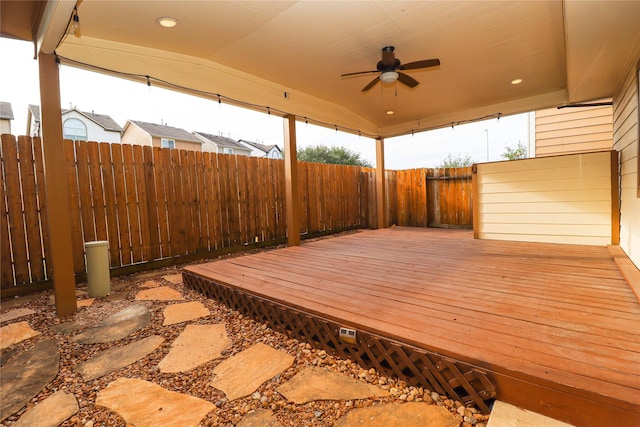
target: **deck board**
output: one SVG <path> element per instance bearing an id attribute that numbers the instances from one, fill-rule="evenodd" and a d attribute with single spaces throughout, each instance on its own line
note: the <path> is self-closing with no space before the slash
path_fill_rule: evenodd
<path id="1" fill-rule="evenodd" d="M 565 392 L 596 399 L 628 410 L 640 419 L 640 305 L 607 247 L 474 240 L 469 231 L 393 228 L 361 232 L 306 243 L 299 247 L 292 247 L 188 267 L 186 272 L 313 314 L 431 351 L 447 355 L 461 361 L 527 382 L 539 382 L 546 387 L 556 385 Z"/>

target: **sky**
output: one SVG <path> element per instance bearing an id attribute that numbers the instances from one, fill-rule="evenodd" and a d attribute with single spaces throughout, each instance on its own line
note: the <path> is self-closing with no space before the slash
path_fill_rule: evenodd
<path id="1" fill-rule="evenodd" d="M 60 70 L 61 108 L 77 108 L 81 111 L 110 115 L 122 128 L 128 119 L 168 125 L 185 129 L 190 132 L 198 131 L 268 144 L 277 144 L 283 148 L 283 119 L 278 117 L 163 89 L 62 65 Z M 528 146 L 529 130 L 529 118 L 527 113 L 413 134 L 385 140 L 385 168 L 390 169 L 405 169 L 427 167 L 435 167 L 450 154 L 454 156 L 470 156 L 474 162 L 499 161 L 507 146 L 514 148 L 520 143 Z M 33 58 L 32 44 L 0 37 L 0 53 L 4 63 L 0 70 L 0 101 L 11 102 L 15 119 L 12 123 L 12 134 L 26 134 L 27 104 L 40 104 L 38 64 Z M 342 146 L 360 154 L 363 159 L 375 164 L 375 140 L 299 122 L 296 127 L 298 149 L 313 145 Z"/>

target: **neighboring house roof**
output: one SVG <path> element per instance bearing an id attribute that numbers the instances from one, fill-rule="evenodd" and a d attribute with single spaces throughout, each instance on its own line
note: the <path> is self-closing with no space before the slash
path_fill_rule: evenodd
<path id="1" fill-rule="evenodd" d="M 93 112 L 84 112 L 74 108 L 72 109 L 66 109 L 62 110 L 62 115 L 74 111 L 92 121 L 103 128 L 103 130 L 123 133 L 123 128 L 117 124 L 111 116 L 103 114 L 97 114 Z M 33 118 L 36 122 L 40 122 L 40 107 L 37 105 L 29 104 L 28 108 Z"/>
<path id="2" fill-rule="evenodd" d="M 196 142 L 202 144 L 203 141 L 187 131 L 183 129 L 170 126 L 145 122 L 130 120 L 125 126 L 125 130 L 130 122 L 134 124 L 152 136 L 156 137 L 180 140 L 185 141 Z"/>
<path id="3" fill-rule="evenodd" d="M 281 152 L 280 148 L 275 144 L 271 145 L 266 145 L 255 142 L 252 142 L 245 140 L 240 139 L 239 142 L 242 142 L 266 153 L 268 153 L 274 148 L 275 148 L 280 152 Z"/>
<path id="4" fill-rule="evenodd" d="M 193 133 L 221 147 L 235 148 L 238 149 L 249 151 L 249 149 L 243 145 L 232 139 L 223 136 L 210 134 L 202 132 L 195 132 Z"/>
<path id="5" fill-rule="evenodd" d="M 15 119 L 14 118 L 11 103 L 2 101 L 0 101 L 0 119 L 11 120 Z"/>

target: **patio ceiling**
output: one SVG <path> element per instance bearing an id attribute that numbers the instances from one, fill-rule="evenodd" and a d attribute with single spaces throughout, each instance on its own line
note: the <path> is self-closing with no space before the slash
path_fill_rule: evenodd
<path id="1" fill-rule="evenodd" d="M 423 129 L 435 128 L 499 113 L 506 115 L 611 96 L 630 53 L 640 49 L 640 2 L 524 1 L 512 2 L 392 1 L 161 1 L 116 2 L 84 0 L 78 7 L 83 37 L 68 36 L 55 51 L 62 57 L 120 72 L 147 75 L 194 90 L 207 92 L 281 111 L 373 135 L 389 137 Z M 404 63 L 431 58 L 440 58 L 441 67 L 406 72 L 422 83 L 412 90 L 398 83 L 388 86 L 378 85 L 366 93 L 359 92 L 374 76 L 340 78 L 343 73 L 375 69 L 382 46 L 395 45 L 397 55 Z M 178 19 L 177 27 L 162 29 L 155 21 L 164 15 Z M 2 35 L 18 35 L 4 20 L 6 4 L 31 2 L 3 2 Z M 59 13 L 48 25 L 68 21 L 70 16 Z M 517 86 L 509 83 L 518 77 L 524 81 Z M 48 44 L 57 37 L 51 33 Z M 46 36 L 42 46 L 46 52 Z"/>

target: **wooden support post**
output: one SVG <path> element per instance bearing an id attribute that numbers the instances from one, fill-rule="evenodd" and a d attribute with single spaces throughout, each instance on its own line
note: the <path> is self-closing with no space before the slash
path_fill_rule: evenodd
<path id="1" fill-rule="evenodd" d="M 474 239 L 479 239 L 480 224 L 479 217 L 479 194 L 478 171 L 478 165 L 474 164 L 472 167 L 472 215 Z"/>
<path id="2" fill-rule="evenodd" d="M 610 153 L 611 157 L 610 158 L 611 165 L 610 169 L 611 187 L 611 233 L 611 245 L 620 245 L 620 192 L 619 169 L 618 151 L 613 149 Z"/>
<path id="3" fill-rule="evenodd" d="M 54 54 L 39 53 L 39 71 L 41 102 L 41 122 L 45 177 L 45 186 L 47 197 L 47 216 L 50 244 L 50 258 L 52 263 L 55 303 L 58 316 L 65 316 L 73 314 L 77 311 L 72 245 L 68 190 L 63 143 L 59 74 L 58 65 Z"/>
<path id="4" fill-rule="evenodd" d="M 286 216 L 287 224 L 288 246 L 300 246 L 300 198 L 298 188 L 297 157 L 296 128 L 295 115 L 288 115 L 284 117 L 285 173 Z"/>
<path id="5" fill-rule="evenodd" d="M 385 176 L 384 153 L 384 141 L 381 137 L 376 140 L 376 191 L 377 213 L 377 228 L 384 228 L 388 226 L 387 221 L 386 196 L 386 181 Z"/>

